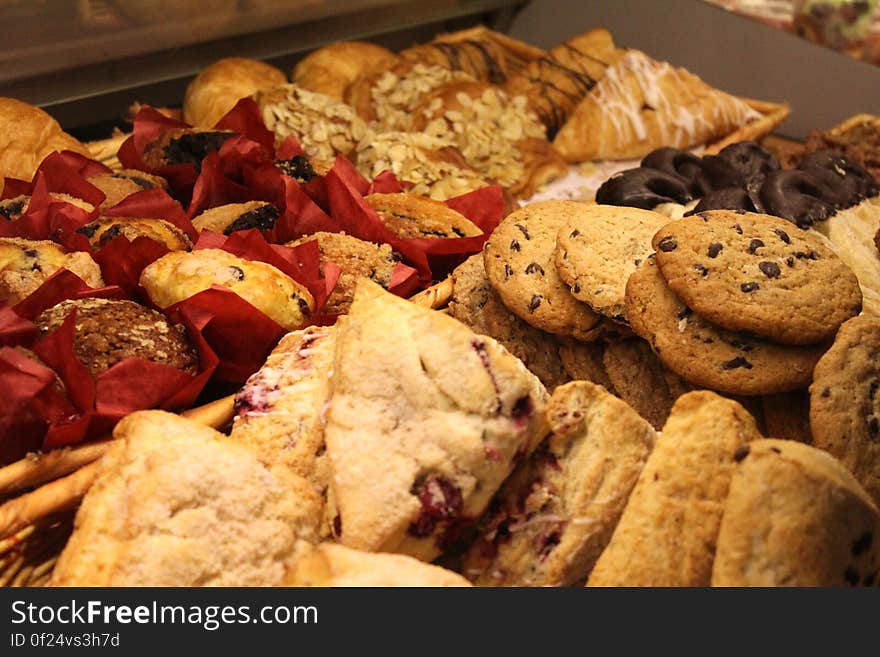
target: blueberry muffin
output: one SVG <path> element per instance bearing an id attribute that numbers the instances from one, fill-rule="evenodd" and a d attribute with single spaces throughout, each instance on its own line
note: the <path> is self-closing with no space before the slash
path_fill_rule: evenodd
<path id="1" fill-rule="evenodd" d="M 315 308 L 315 302 L 308 290 L 278 269 L 263 262 L 246 260 L 220 249 L 202 249 L 192 252 L 175 251 L 167 254 L 145 268 L 141 274 L 140 283 L 153 303 L 162 308 L 167 308 L 215 285 L 227 288 L 258 309 L 287 330 L 294 330 L 305 325 Z"/>
<path id="2" fill-rule="evenodd" d="M 190 374 L 195 374 L 198 369 L 198 358 L 195 349 L 187 336 L 183 326 L 173 324 L 161 313 L 127 300 L 113 300 L 94 298 L 64 301 L 44 311 L 34 320 L 42 333 L 47 334 L 59 328 L 71 312 L 76 311 L 74 345 L 74 351 L 77 357 L 95 377 L 127 358 L 135 357 L 170 366 Z"/>
<path id="3" fill-rule="evenodd" d="M 170 250 L 189 250 L 193 245 L 187 234 L 170 222 L 161 219 L 149 218 L 119 217 L 102 217 L 81 227 L 76 231 L 86 236 L 94 250 L 98 251 L 120 235 L 125 236 L 130 242 L 140 237 L 145 237 L 165 245 Z"/>
<path id="4" fill-rule="evenodd" d="M 27 240 L 18 238 L 0 238 L 0 305 L 15 305 L 34 291 L 47 279 L 61 268 L 66 268 L 78 276 L 91 287 L 102 287 L 104 284 L 99 267 L 89 254 L 82 252 L 67 253 L 62 247 L 50 241 Z"/>

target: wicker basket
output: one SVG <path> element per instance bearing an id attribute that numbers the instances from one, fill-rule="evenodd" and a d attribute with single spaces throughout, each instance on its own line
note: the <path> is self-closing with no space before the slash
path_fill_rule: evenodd
<path id="1" fill-rule="evenodd" d="M 109 438 L 40 454 L 31 454 L 19 461 L 0 468 L 0 586 L 46 586 L 50 578 L 54 565 L 73 529 L 73 520 L 80 502 L 95 479 L 100 459 L 113 441 Z M 184 411 L 182 415 L 202 424 L 220 430 L 227 429 L 233 418 L 233 394 L 205 405 Z M 439 309 L 446 305 L 452 293 L 452 282 L 450 278 L 415 295 L 410 300 L 424 307 Z"/>

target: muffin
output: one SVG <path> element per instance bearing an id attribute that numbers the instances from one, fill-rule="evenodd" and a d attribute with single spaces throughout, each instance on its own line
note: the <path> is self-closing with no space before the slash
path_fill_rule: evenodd
<path id="1" fill-rule="evenodd" d="M 103 210 L 115 206 L 127 197 L 143 190 L 159 188 L 167 189 L 167 182 L 162 178 L 138 170 L 128 169 L 122 169 L 106 173 L 96 174 L 87 178 L 88 182 L 102 191 L 106 197 L 99 207 Z"/>
<path id="2" fill-rule="evenodd" d="M 167 308 L 215 285 L 227 288 L 258 309 L 287 330 L 301 329 L 315 308 L 315 302 L 308 290 L 278 269 L 263 262 L 246 260 L 219 249 L 201 249 L 192 252 L 172 251 L 146 267 L 141 274 L 140 283 L 144 288 L 152 302 L 162 308 Z"/>
<path id="3" fill-rule="evenodd" d="M 483 232 L 462 214 L 440 202 L 432 199 L 404 193 L 395 193 L 385 194 L 377 193 L 365 196 L 364 201 L 375 210 L 385 227 L 401 238 L 443 238 L 448 239 L 479 236 Z"/>
<path id="4" fill-rule="evenodd" d="M 27 195 L 21 195 L 1 201 L 0 202 L 0 218 L 10 221 L 14 221 L 20 218 L 27 210 L 30 202 L 31 196 Z M 50 193 L 50 198 L 52 202 L 64 202 L 90 213 L 94 210 L 94 206 L 83 200 L 67 194 L 59 193 Z"/>
<path id="5" fill-rule="evenodd" d="M 138 358 L 166 365 L 193 375 L 198 371 L 198 359 L 196 351 L 186 334 L 184 326 L 172 324 L 163 314 L 128 300 L 113 300 L 94 298 L 64 301 L 44 311 L 34 320 L 42 333 L 47 334 L 59 328 L 71 312 L 76 310 L 74 348 L 76 356 L 95 378 L 125 358 Z"/>
<path id="6" fill-rule="evenodd" d="M 346 314 L 352 302 L 357 281 L 362 276 L 370 279 L 387 289 L 391 282 L 392 273 L 397 262 L 390 245 L 367 242 L 343 233 L 318 232 L 288 243 L 287 246 L 296 246 L 312 241 L 318 241 L 321 265 L 331 261 L 341 268 L 340 276 L 334 289 L 325 305 L 325 312 L 329 314 Z"/>
<path id="7" fill-rule="evenodd" d="M 102 287 L 104 283 L 100 269 L 97 264 L 88 253 L 82 252 L 67 253 L 63 248 L 51 241 L 40 241 L 15 238 L 0 238 L 0 305 L 15 305 L 37 289 L 47 279 L 61 268 L 67 269 L 78 276 L 91 287 Z"/>
<path id="8" fill-rule="evenodd" d="M 197 231 L 208 230 L 227 235 L 239 230 L 254 229 L 267 230 L 272 228 L 280 215 L 279 209 L 268 203 L 260 201 L 252 201 L 245 203 L 226 204 L 209 209 L 194 218 L 193 225 Z"/>
<path id="9" fill-rule="evenodd" d="M 169 250 L 189 250 L 193 245 L 186 233 L 171 223 L 162 219 L 125 217 L 102 217 L 81 227 L 76 231 L 88 238 L 91 245 L 96 251 L 101 249 L 115 238 L 121 235 L 132 241 L 140 237 L 145 237 L 165 245 Z"/>
<path id="10" fill-rule="evenodd" d="M 141 157 L 144 164 L 151 168 L 159 168 L 164 166 L 180 164 L 192 164 L 198 173 L 201 169 L 201 162 L 209 153 L 219 150 L 227 139 L 235 135 L 233 131 L 200 130 L 196 129 L 177 129 L 167 131 L 147 145 Z"/>

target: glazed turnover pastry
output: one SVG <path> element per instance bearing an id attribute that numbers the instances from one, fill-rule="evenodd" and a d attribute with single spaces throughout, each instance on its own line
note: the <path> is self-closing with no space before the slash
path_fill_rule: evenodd
<path id="1" fill-rule="evenodd" d="M 274 132 L 278 143 L 291 136 L 297 139 L 310 160 L 332 164 L 337 154 L 350 156 L 360 141 L 370 135 L 367 126 L 351 107 L 333 97 L 303 89 L 291 84 L 286 84 L 267 89 L 253 96 L 259 106 L 266 127 Z"/>
<path id="2" fill-rule="evenodd" d="M 427 237 L 446 238 L 471 237 L 481 235 L 482 231 L 462 214 L 450 208 L 440 201 L 404 193 L 391 193 L 385 194 L 378 193 L 365 196 L 364 201 L 376 211 L 381 221 L 390 231 L 403 238 L 414 238 Z"/>
<path id="3" fill-rule="evenodd" d="M 103 217 L 78 228 L 77 232 L 87 237 L 93 249 L 99 250 L 108 244 L 117 237 L 123 236 L 132 242 L 138 238 L 144 237 L 163 244 L 170 250 L 189 250 L 192 246 L 192 242 L 186 233 L 168 221 L 153 218 L 115 217 Z"/>
<path id="4" fill-rule="evenodd" d="M 361 75 L 392 67 L 397 61 L 397 56 L 386 48 L 368 42 L 358 41 L 343 41 L 329 44 L 311 52 L 298 62 L 292 71 L 292 81 L 299 87 L 306 90 L 323 94 L 341 100 L 348 86 Z"/>
<path id="5" fill-rule="evenodd" d="M 256 454 L 212 429 L 163 411 L 139 411 L 124 418 L 114 429 L 114 444 L 101 461 L 100 471 L 77 513 L 74 531 L 56 566 L 50 583 L 55 586 L 272 586 L 282 583 L 286 562 L 296 557 L 299 549 L 317 540 L 316 527 L 320 513 L 317 495 L 308 482 L 281 467 L 262 463 Z"/>
<path id="6" fill-rule="evenodd" d="M 287 571 L 282 585 L 298 587 L 461 587 L 470 586 L 469 582 L 458 574 L 438 566 L 428 564 L 408 556 L 396 554 L 366 552 L 331 543 L 324 543 L 317 546 L 306 548 Z"/>
<path id="7" fill-rule="evenodd" d="M 631 408 L 596 384 L 577 380 L 559 387 L 551 395 L 546 411 L 552 432 L 531 456 L 520 464 L 505 484 L 493 504 L 498 508 L 488 518 L 485 533 L 469 548 L 462 571 L 478 586 L 561 586 L 583 584 L 599 555 L 608 543 L 643 466 L 655 442 L 655 431 Z"/>
<path id="8" fill-rule="evenodd" d="M 89 254 L 82 252 L 68 253 L 52 241 L 37 241 L 14 238 L 0 238 L 0 305 L 14 305 L 26 297 L 61 268 L 67 269 L 78 276 L 91 287 L 102 287 L 104 284 L 99 267 Z"/>
<path id="9" fill-rule="evenodd" d="M 526 96 L 508 97 L 504 91 L 487 83 L 462 81 L 446 84 L 428 97 L 415 112 L 413 129 L 455 144 L 467 162 L 484 175 L 505 187 L 516 197 L 527 198 L 541 185 L 568 172 L 567 165 L 546 140 L 544 127 L 528 108 Z"/>
<path id="10" fill-rule="evenodd" d="M 183 103 L 183 118 L 188 124 L 203 128 L 211 128 L 243 98 L 248 97 L 261 90 L 286 83 L 287 79 L 284 73 L 275 67 L 257 60 L 233 57 L 219 60 L 201 71 L 189 84 L 186 90 Z"/>
<path id="11" fill-rule="evenodd" d="M 286 329 L 293 330 L 303 326 L 315 308 L 313 299 L 307 289 L 276 268 L 263 262 L 246 260 L 220 249 L 201 249 L 190 252 L 175 251 L 167 254 L 146 267 L 141 274 L 140 282 L 153 303 L 164 309 L 216 285 L 227 288 L 258 309 Z"/>
<path id="12" fill-rule="evenodd" d="M 279 209 L 267 202 L 257 201 L 222 205 L 208 209 L 192 219 L 193 227 L 198 231 L 209 230 L 227 235 L 239 230 L 257 229 L 262 230 L 271 229 L 280 215 Z"/>
<path id="13" fill-rule="evenodd" d="M 499 84 L 509 77 L 521 72 L 532 62 L 536 61 L 546 54 L 542 49 L 481 25 L 450 33 L 439 34 L 431 43 L 432 46 L 440 46 L 440 55 L 434 55 L 434 61 L 442 66 L 445 59 L 451 68 L 460 69 L 464 67 L 455 65 L 459 51 L 454 49 L 443 52 L 442 45 L 447 44 L 467 44 L 471 49 L 470 55 L 475 55 L 473 48 L 479 49 L 480 57 L 485 57 L 484 52 L 492 57 L 492 61 L 484 64 L 474 63 L 470 65 L 474 70 L 485 70 L 496 77 L 500 74 L 501 80 L 488 80 Z"/>
<path id="14" fill-rule="evenodd" d="M 624 159 L 639 158 L 662 146 L 684 148 L 702 144 L 729 133 L 760 116 L 742 100 L 713 88 L 685 70 L 654 60 L 638 50 L 628 50 L 624 56 L 606 69 L 604 75 L 577 106 L 566 123 L 553 140 L 554 147 L 570 162 L 600 159 Z"/>
<path id="15" fill-rule="evenodd" d="M 461 530 L 481 517 L 496 490 L 512 470 L 516 458 L 530 452 L 545 434 L 542 410 L 547 395 L 542 385 L 520 362 L 490 338 L 476 334 L 453 318 L 403 300 L 362 279 L 350 312 L 339 326 L 334 367 L 334 391 L 327 417 L 325 433 L 331 473 L 331 489 L 339 515 L 334 522 L 338 542 L 356 549 L 402 553 L 430 562 L 456 541 Z"/>
<path id="16" fill-rule="evenodd" d="M 445 200 L 486 186 L 492 182 L 468 164 L 453 143 L 419 133 L 393 132 L 376 134 L 358 144 L 356 159 L 357 168 L 365 177 L 372 179 L 384 171 L 391 171 L 397 178 L 415 184 L 406 191 L 413 194 L 439 200 Z"/>
<path id="17" fill-rule="evenodd" d="M 604 29 L 596 29 L 580 35 L 558 46 L 529 64 L 520 74 L 512 77 L 505 83 L 505 89 L 512 95 L 524 94 L 528 99 L 529 106 L 540 118 L 547 130 L 546 136 L 552 140 L 565 123 L 578 104 L 603 75 L 607 66 L 615 61 L 620 55 L 609 32 Z"/>

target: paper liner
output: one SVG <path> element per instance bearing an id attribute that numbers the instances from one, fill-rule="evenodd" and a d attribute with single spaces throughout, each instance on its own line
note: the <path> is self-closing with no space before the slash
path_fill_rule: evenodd
<path id="1" fill-rule="evenodd" d="M 94 205 L 98 205 L 106 198 L 101 191 L 86 180 L 88 176 L 111 172 L 109 168 L 102 164 L 72 151 L 52 152 L 40 164 L 31 182 L 6 177 L 0 200 L 11 198 L 24 194 L 32 194 L 38 174 L 43 178 L 49 191 L 56 193 L 64 193 L 84 200 Z"/>
<path id="2" fill-rule="evenodd" d="M 502 188 L 497 185 L 492 185 L 449 200 L 445 204 L 465 215 L 484 232 L 481 236 L 449 239 L 437 238 L 401 238 L 386 228 L 375 211 L 362 199 L 370 190 L 370 185 L 345 158 L 339 157 L 326 178 L 331 215 L 346 233 L 370 241 L 388 243 L 418 270 L 420 282 L 424 286 L 441 279 L 469 255 L 480 251 L 483 245 L 504 215 L 504 200 Z M 385 180 L 383 186 L 389 183 Z"/>

